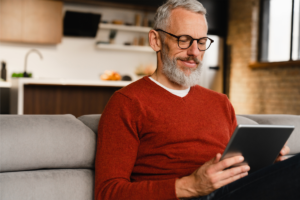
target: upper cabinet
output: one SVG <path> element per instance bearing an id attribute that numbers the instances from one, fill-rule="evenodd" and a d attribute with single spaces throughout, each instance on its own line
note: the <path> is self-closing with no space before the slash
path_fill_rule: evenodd
<path id="1" fill-rule="evenodd" d="M 208 24 L 208 34 L 212 35 L 225 36 L 227 35 L 228 17 L 228 10 L 229 0 L 197 0 L 201 2 L 206 9 L 207 13 L 206 17 Z M 92 5 L 105 7 L 106 6 L 119 8 L 124 9 L 133 9 L 141 11 L 147 11 L 156 12 L 157 8 L 168 0 L 87 0 L 60 0 L 67 3 L 75 3 L 88 4 Z"/>
<path id="2" fill-rule="evenodd" d="M 3 41 L 20 41 L 22 37 L 22 10 L 23 2 L 18 0 L 0 0 L 0 40 Z"/>
<path id="3" fill-rule="evenodd" d="M 61 42 L 62 36 L 62 9 L 63 5 L 61 1 L 39 0 L 0 0 L 0 41 L 13 42 L 33 43 L 44 44 L 56 44 Z"/>
<path id="4" fill-rule="evenodd" d="M 62 26 L 63 28 L 62 21 L 62 2 L 55 1 L 35 0 L 28 1 L 28 0 L 24 2 L 23 15 L 24 16 L 23 23 L 23 40 L 28 42 L 47 43 L 53 43 L 53 44 L 61 42 L 62 34 Z"/>

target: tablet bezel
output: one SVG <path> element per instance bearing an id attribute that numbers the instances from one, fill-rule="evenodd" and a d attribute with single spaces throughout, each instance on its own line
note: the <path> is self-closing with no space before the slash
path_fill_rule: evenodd
<path id="1" fill-rule="evenodd" d="M 295 126 L 279 125 L 238 125 L 235 130 L 229 142 L 226 147 L 220 160 L 223 160 L 227 158 L 240 155 L 244 156 L 244 162 L 233 166 L 232 167 L 248 164 L 250 168 L 249 174 L 257 170 L 270 165 L 274 163 L 281 150 L 294 130 Z M 249 142 L 253 144 L 249 144 Z"/>

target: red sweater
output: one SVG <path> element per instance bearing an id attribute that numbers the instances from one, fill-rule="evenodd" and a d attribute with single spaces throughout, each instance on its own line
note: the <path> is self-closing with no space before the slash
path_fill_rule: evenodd
<path id="1" fill-rule="evenodd" d="M 223 152 L 237 124 L 233 108 L 226 96 L 198 86 L 191 87 L 188 95 L 182 98 L 174 95 L 156 84 L 147 77 L 145 77 L 121 89 L 114 94 L 107 105 L 101 117 L 98 130 L 97 147 L 95 166 L 95 200 L 120 200 L 165 199 L 163 200 L 176 199 L 175 184 L 175 179 L 188 175 L 219 153 Z"/>

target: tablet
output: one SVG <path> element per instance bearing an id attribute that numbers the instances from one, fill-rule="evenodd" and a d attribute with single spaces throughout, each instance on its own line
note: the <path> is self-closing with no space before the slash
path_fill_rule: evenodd
<path id="1" fill-rule="evenodd" d="M 294 126 L 272 125 L 238 125 L 235 130 L 221 158 L 221 160 L 231 157 L 241 155 L 244 157 L 244 161 L 237 165 L 231 166 L 233 167 L 248 164 L 250 168 L 249 174 L 257 170 L 270 165 L 273 164 L 277 157 L 293 131 L 295 127 Z"/>

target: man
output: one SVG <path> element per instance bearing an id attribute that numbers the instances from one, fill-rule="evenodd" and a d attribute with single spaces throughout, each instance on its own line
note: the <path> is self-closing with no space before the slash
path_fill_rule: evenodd
<path id="1" fill-rule="evenodd" d="M 95 165 L 95 199 L 128 199 L 132 200 L 153 199 L 171 199 L 188 198 L 209 199 L 268 199 L 267 194 L 276 195 L 282 186 L 267 187 L 274 181 L 285 181 L 290 180 L 292 176 L 300 176 L 300 170 L 291 170 L 292 172 L 281 175 L 281 179 L 276 179 L 276 175 L 271 176 L 275 169 L 268 176 L 266 171 L 255 173 L 247 176 L 250 167 L 246 165 L 227 169 L 227 168 L 243 161 L 243 157 L 237 156 L 220 161 L 221 156 L 237 124 L 234 111 L 226 96 L 206 89 L 197 85 L 204 53 L 213 41 L 207 37 L 207 24 L 205 16 L 206 12 L 202 4 L 195 0 L 170 0 L 158 9 L 155 18 L 155 28 L 149 32 L 149 44 L 157 53 L 157 70 L 152 76 L 143 78 L 116 92 L 110 100 L 104 111 L 99 124 L 97 150 Z M 275 165 L 284 164 L 292 169 L 296 168 L 298 156 Z M 280 155 L 284 155 L 289 152 L 289 148 L 284 146 Z M 299 187 L 299 178 L 290 184 L 294 184 L 292 188 Z M 277 161 L 284 160 L 280 156 Z M 265 181 L 259 180 L 265 177 Z M 295 196 L 295 192 L 291 192 Z"/>

